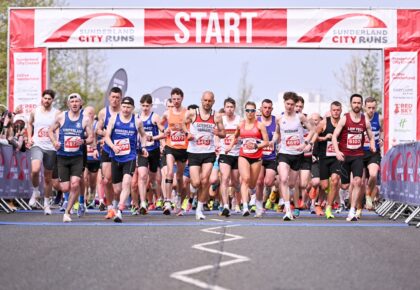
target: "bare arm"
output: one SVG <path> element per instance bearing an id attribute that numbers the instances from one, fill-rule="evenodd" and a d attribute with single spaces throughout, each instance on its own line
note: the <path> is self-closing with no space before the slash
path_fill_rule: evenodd
<path id="1" fill-rule="evenodd" d="M 372 131 L 370 121 L 366 118 L 365 117 L 366 124 L 366 128 L 370 143 L 370 151 L 372 152 L 376 152 L 376 149 L 374 135 Z"/>
<path id="2" fill-rule="evenodd" d="M 87 145 L 94 143 L 93 126 L 89 118 L 83 118 L 84 127 L 86 135 L 86 139 L 85 140 Z M 96 149 L 96 146 L 95 147 Z"/>
<path id="3" fill-rule="evenodd" d="M 263 148 L 269 145 L 269 141 L 268 134 L 266 128 L 264 124 L 260 122 L 258 122 L 258 126 L 260 131 L 261 132 L 263 141 L 259 144 L 257 146 L 258 150 L 259 149 Z"/>
<path id="4" fill-rule="evenodd" d="M 217 130 L 214 132 L 217 137 L 222 138 L 226 137 L 226 134 L 222 119 L 221 115 L 218 112 L 215 116 L 215 121 Z"/>
<path id="5" fill-rule="evenodd" d="M 113 130 L 116 118 L 116 115 L 111 117 L 106 130 L 105 133 L 104 140 L 107 145 L 116 153 L 119 153 L 119 148 L 115 146 L 114 145 L 111 139 L 112 130 Z"/>
<path id="6" fill-rule="evenodd" d="M 196 116 L 195 110 L 190 110 L 188 111 L 187 111 L 184 117 L 184 120 L 182 124 L 182 128 L 184 132 L 188 132 L 188 126 Z M 188 133 L 187 138 L 189 140 L 193 140 L 194 138 L 194 136 L 192 134 Z"/>
<path id="7" fill-rule="evenodd" d="M 333 144 L 337 159 L 341 161 L 344 161 L 344 154 L 339 150 L 338 143 L 338 137 L 340 134 L 342 130 L 345 125 L 346 121 L 346 117 L 345 116 L 341 118 L 336 127 L 333 134 L 332 139 Z"/>
<path id="8" fill-rule="evenodd" d="M 27 144 L 26 144 L 29 149 L 33 144 L 33 138 L 32 140 L 33 132 L 34 115 L 34 111 L 33 110 L 30 114 L 30 115 L 27 128 L 28 140 Z"/>
<path id="9" fill-rule="evenodd" d="M 49 137 L 53 145 L 57 150 L 60 148 L 60 144 L 56 139 L 56 130 L 60 127 L 64 117 L 64 113 L 59 113 L 61 114 L 56 115 L 54 123 L 50 126 L 49 131 L 48 130 Z"/>
<path id="10" fill-rule="evenodd" d="M 154 124 L 156 124 L 158 128 L 160 133 L 156 136 L 153 137 L 153 140 L 159 140 L 165 138 L 165 134 L 163 133 L 164 129 L 164 127 L 161 123 L 161 119 L 159 115 L 155 114 L 153 116 L 153 120 L 152 120 Z"/>
<path id="11" fill-rule="evenodd" d="M 100 136 L 104 137 L 106 132 L 106 130 L 104 130 L 105 114 L 105 109 L 103 109 L 99 112 L 98 117 L 98 122 L 96 127 L 96 131 L 95 133 Z"/>

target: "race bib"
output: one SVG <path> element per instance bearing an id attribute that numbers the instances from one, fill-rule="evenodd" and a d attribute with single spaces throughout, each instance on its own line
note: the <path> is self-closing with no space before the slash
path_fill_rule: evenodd
<path id="1" fill-rule="evenodd" d="M 370 140 L 366 132 L 364 134 L 364 142 L 363 146 L 366 147 L 370 147 Z"/>
<path id="2" fill-rule="evenodd" d="M 353 134 L 349 133 L 347 137 L 347 148 L 350 149 L 359 149 L 362 145 L 362 137 L 363 135 L 359 133 L 360 134 Z"/>
<path id="3" fill-rule="evenodd" d="M 49 135 L 48 132 L 49 128 L 47 127 L 41 127 L 38 131 L 37 135 L 39 139 L 39 140 L 44 142 L 46 141 L 50 141 Z"/>
<path id="4" fill-rule="evenodd" d="M 243 139 L 242 143 L 242 147 L 243 153 L 250 154 L 256 153 L 258 150 L 259 149 L 255 149 L 255 144 L 257 144 L 257 143 L 256 139 L 252 138 L 245 138 L 247 139 Z M 249 149 L 248 146 L 251 147 L 253 148 L 251 149 Z"/>
<path id="5" fill-rule="evenodd" d="M 223 139 L 224 145 L 228 146 L 231 145 L 231 144 L 233 140 L 233 135 L 228 135 Z"/>
<path id="6" fill-rule="evenodd" d="M 118 156 L 122 156 L 127 155 L 131 152 L 130 142 L 129 138 L 125 138 L 123 139 L 115 140 L 114 143 L 114 145 L 118 147 L 120 151 L 120 152 L 114 155 Z"/>
<path id="7" fill-rule="evenodd" d="M 170 136 L 171 144 L 174 145 L 185 145 L 186 136 L 183 132 L 179 131 L 171 131 Z"/>
<path id="8" fill-rule="evenodd" d="M 270 145 L 266 146 L 263 149 L 263 155 L 266 155 L 267 156 L 272 154 L 274 149 L 274 146 Z"/>
<path id="9" fill-rule="evenodd" d="M 288 150 L 296 150 L 301 144 L 301 139 L 299 135 L 286 135 L 285 143 L 287 151 Z"/>
<path id="10" fill-rule="evenodd" d="M 87 145 L 87 156 L 92 157 L 93 159 L 94 155 L 94 152 L 95 148 L 93 146 L 89 145 Z"/>
<path id="11" fill-rule="evenodd" d="M 154 144 L 154 140 L 150 141 L 146 141 L 146 142 L 145 146 L 147 147 L 155 145 Z M 146 133 L 146 135 L 153 137 L 153 132 L 149 131 L 144 132 Z"/>
<path id="12" fill-rule="evenodd" d="M 327 141 L 326 154 L 327 157 L 335 157 L 336 155 L 332 141 Z"/>
<path id="13" fill-rule="evenodd" d="M 207 135 L 202 135 L 198 137 L 195 141 L 197 146 L 201 146 L 205 147 L 210 146 L 211 142 L 211 136 Z"/>
<path id="14" fill-rule="evenodd" d="M 79 136 L 64 136 L 64 151 L 67 152 L 75 152 L 79 151 L 80 147 L 80 145 L 78 145 L 78 140 L 79 142 L 80 138 Z"/>

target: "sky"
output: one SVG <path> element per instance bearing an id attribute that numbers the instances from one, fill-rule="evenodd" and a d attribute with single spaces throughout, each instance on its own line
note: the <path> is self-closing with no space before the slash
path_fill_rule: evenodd
<path id="1" fill-rule="evenodd" d="M 238 98 L 241 78 L 244 65 L 248 67 L 247 83 L 253 87 L 251 99 L 257 101 L 266 98 L 277 100 L 280 92 L 291 91 L 321 94 L 325 101 L 346 100 L 347 97 L 339 85 L 335 76 L 349 61 L 352 55 L 357 54 L 363 55 L 367 51 L 343 50 L 293 49 L 201 49 L 121 49 L 105 50 L 105 79 L 109 80 L 113 73 L 120 68 L 124 68 L 128 75 L 128 89 L 127 94 L 138 100 L 142 94 L 149 93 L 162 86 L 180 87 L 185 92 L 185 105 L 198 102 L 203 91 L 210 90 L 215 93 L 217 109 L 223 106 L 223 100 L 227 97 Z M 416 1 L 370 1 L 366 0 L 338 1 L 309 1 L 305 0 L 273 1 L 257 1 L 239 0 L 221 1 L 217 0 L 207 1 L 190 0 L 166 1 L 159 0 L 149 1 L 135 1 L 123 0 L 115 1 L 105 0 L 97 1 L 75 0 L 67 0 L 68 7 L 136 7 L 143 8 L 152 7 L 156 8 L 187 7 L 207 7 L 218 8 L 224 7 L 295 8 L 299 7 L 316 8 L 320 7 L 395 8 L 415 8 Z"/>

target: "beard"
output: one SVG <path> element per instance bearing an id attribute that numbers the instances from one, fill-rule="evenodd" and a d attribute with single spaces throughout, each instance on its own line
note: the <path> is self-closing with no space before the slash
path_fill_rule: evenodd
<path id="1" fill-rule="evenodd" d="M 354 107 L 356 108 L 352 108 L 353 112 L 358 113 L 362 110 L 361 109 L 360 107 Z"/>

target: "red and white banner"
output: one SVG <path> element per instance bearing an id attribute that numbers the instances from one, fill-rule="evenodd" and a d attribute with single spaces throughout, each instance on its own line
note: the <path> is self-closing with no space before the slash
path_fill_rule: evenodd
<path id="1" fill-rule="evenodd" d="M 380 48 L 396 46 L 397 40 L 397 14 L 396 10 L 364 10 L 342 9 L 287 9 L 287 38 L 288 36 L 287 47 L 312 47 L 335 48 Z"/>
<path id="2" fill-rule="evenodd" d="M 420 86 L 419 75 L 420 71 L 419 56 L 420 49 L 413 51 L 402 51 L 398 49 L 390 49 L 385 51 L 385 87 L 384 110 L 384 125 L 386 134 L 385 147 L 386 150 L 396 144 L 405 143 L 409 143 L 420 139 L 420 120 L 418 116 L 420 104 L 419 98 Z"/>
<path id="3" fill-rule="evenodd" d="M 8 106 L 10 110 L 15 110 L 16 106 L 21 106 L 24 114 L 29 114 L 40 102 L 42 92 L 46 87 L 46 53 L 46 49 L 42 48 L 11 49 L 10 52 L 10 64 L 9 62 L 10 72 L 9 93 Z"/>
<path id="4" fill-rule="evenodd" d="M 144 43 L 144 9 L 82 9 L 35 9 L 35 37 L 34 42 L 35 47 L 135 47 L 142 47 Z"/>

